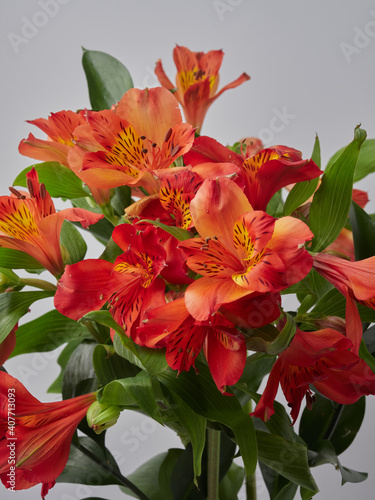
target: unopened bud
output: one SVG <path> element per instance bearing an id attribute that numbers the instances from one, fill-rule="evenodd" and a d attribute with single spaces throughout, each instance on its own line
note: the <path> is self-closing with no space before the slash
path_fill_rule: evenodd
<path id="1" fill-rule="evenodd" d="M 89 427 L 93 429 L 96 434 L 99 434 L 110 427 L 114 425 L 117 421 L 120 414 L 120 408 L 116 406 L 102 404 L 96 401 L 89 407 L 87 414 L 87 420 Z"/>

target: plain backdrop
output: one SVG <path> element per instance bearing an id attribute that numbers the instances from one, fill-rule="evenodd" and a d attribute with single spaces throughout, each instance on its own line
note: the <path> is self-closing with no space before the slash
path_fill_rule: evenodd
<path id="1" fill-rule="evenodd" d="M 87 87 L 81 64 L 82 47 L 109 53 L 123 62 L 132 74 L 135 87 L 157 86 L 153 71 L 156 60 L 161 58 L 165 69 L 172 80 L 176 75 L 171 53 L 176 43 L 197 50 L 224 49 L 225 55 L 220 75 L 221 86 L 233 80 L 245 70 L 252 79 L 238 88 L 227 92 L 215 102 L 207 115 L 202 132 L 228 145 L 245 136 L 261 136 L 267 145 L 284 144 L 301 150 L 306 158 L 310 156 L 316 132 L 321 140 L 323 167 L 334 152 L 352 140 L 354 127 L 360 122 L 370 138 L 375 136 L 375 4 L 373 0 L 258 1 L 244 0 L 137 1 L 113 0 L 7 0 L 0 3 L 0 39 L 1 61 L 0 97 L 1 122 L 1 195 L 6 194 L 16 175 L 33 161 L 18 154 L 18 142 L 32 132 L 40 138 L 43 134 L 25 122 L 61 110 L 89 107 Z M 330 465 L 312 470 L 321 491 L 315 498 L 322 500 L 334 498 L 370 500 L 374 497 L 375 467 L 373 457 L 375 404 L 368 397 L 368 411 L 358 437 L 350 449 L 340 457 L 344 465 L 370 474 L 368 480 L 360 484 L 340 486 L 340 474 Z M 122 412 L 119 425 L 108 432 L 108 446 L 119 460 L 123 474 L 128 474 L 147 459 L 180 443 L 173 433 L 144 417 L 130 412 Z M 57 352 L 21 356 L 7 362 L 6 367 L 13 376 L 18 377 L 35 396 L 44 401 L 53 400 L 56 395 L 46 394 L 46 390 L 58 373 L 56 362 Z M 96 496 L 111 499 L 120 498 L 117 487 L 98 489 L 85 486 L 58 484 L 49 493 L 48 500 L 71 500 Z M 1 499 L 40 499 L 40 490 L 39 486 L 30 490 L 13 493 L 1 489 Z M 357 186 L 369 192 L 370 211 L 374 213 L 374 178 L 371 176 Z M 28 320 L 51 309 L 51 303 L 47 301 L 33 306 Z M 90 239 L 89 257 L 97 257 L 102 249 Z M 268 496 L 257 472 L 259 500 L 266 500 Z"/>

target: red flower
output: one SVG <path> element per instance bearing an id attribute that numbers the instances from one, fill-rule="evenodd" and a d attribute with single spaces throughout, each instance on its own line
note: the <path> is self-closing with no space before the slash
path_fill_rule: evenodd
<path id="1" fill-rule="evenodd" d="M 208 109 L 215 100 L 224 92 L 229 89 L 237 87 L 250 78 L 245 72 L 236 80 L 227 85 L 217 92 L 219 81 L 219 71 L 224 54 L 222 50 L 214 50 L 206 53 L 200 52 L 192 52 L 188 48 L 177 45 L 173 52 L 173 56 L 177 69 L 176 84 L 177 90 L 174 95 L 183 108 L 186 121 L 199 131 L 202 125 L 205 116 Z M 176 89 L 174 84 L 170 81 L 165 73 L 160 59 L 156 64 L 155 72 L 162 86 L 170 90 Z"/>
<path id="2" fill-rule="evenodd" d="M 196 139 L 190 152 L 184 156 L 185 163 L 195 166 L 201 163 L 213 162 L 231 162 L 240 168 L 239 176 L 244 186 L 244 191 L 251 205 L 254 210 L 266 210 L 267 205 L 275 193 L 289 184 L 313 179 L 319 176 L 322 172 L 312 160 L 303 160 L 301 152 L 285 146 L 273 146 L 259 151 L 257 143 L 253 150 L 255 154 L 246 158 L 230 150 L 211 138 L 202 136 Z"/>
<path id="3" fill-rule="evenodd" d="M 181 247 L 187 256 L 187 264 L 195 272 L 202 276 L 189 286 L 185 295 L 187 309 L 196 320 L 205 321 L 224 304 L 230 303 L 255 292 L 264 293 L 272 293 L 277 292 L 301 280 L 311 270 L 312 258 L 304 248 L 304 243 L 312 238 L 312 233 L 304 223 L 291 217 L 284 217 L 278 220 L 261 211 L 253 211 L 245 195 L 235 183 L 228 179 L 223 178 L 216 181 L 206 180 L 201 187 L 190 205 L 193 222 L 200 236 L 180 243 Z"/>
<path id="4" fill-rule="evenodd" d="M 309 388 L 310 383 L 314 385 L 319 392 L 328 398 L 340 404 L 351 404 L 357 401 L 361 396 L 375 393 L 375 375 L 363 360 L 351 350 L 353 346 L 351 341 L 347 337 L 335 330 L 329 328 L 313 332 L 304 332 L 298 329 L 289 347 L 279 355 L 272 369 L 264 392 L 254 411 L 253 415 L 267 421 L 274 412 L 273 404 L 280 384 L 291 410 L 291 416 L 294 423 L 298 416 L 302 400 L 306 397 L 307 406 L 311 407 L 313 400 L 313 394 Z"/>
<path id="5" fill-rule="evenodd" d="M 49 489 L 54 486 L 55 480 L 62 472 L 68 459 L 72 437 L 79 423 L 85 415 L 89 407 L 96 398 L 95 392 L 63 401 L 51 403 L 42 403 L 32 396 L 22 384 L 16 379 L 4 372 L 0 372 L 0 441 L 2 445 L 0 449 L 0 478 L 5 486 L 16 490 L 29 488 L 42 482 L 42 498 L 46 495 Z M 14 484 L 10 481 L 14 478 Z"/>
<path id="6" fill-rule="evenodd" d="M 160 245 L 156 229 L 150 225 L 143 231 L 137 231 L 137 227 L 129 224 L 122 224 L 115 228 L 112 235 L 114 242 L 124 251 L 113 263 L 98 259 L 88 259 L 66 267 L 65 272 L 58 283 L 58 289 L 55 295 L 55 306 L 58 311 L 71 318 L 77 320 L 90 311 L 101 309 L 108 300 L 110 311 L 114 318 L 126 331 L 127 335 L 131 335 L 131 331 L 134 323 L 138 323 L 144 311 L 151 306 L 157 306 L 164 303 L 164 293 L 165 283 L 158 276 L 165 265 L 166 255 L 164 248 Z"/>
<path id="7" fill-rule="evenodd" d="M 0 196 L 0 247 L 10 248 L 22 251 L 33 257 L 55 276 L 60 276 L 64 268 L 60 245 L 60 233 L 64 219 L 80 222 L 84 228 L 95 223 L 103 217 L 83 209 L 76 208 L 66 209 L 56 212 L 53 202 L 44 185 L 39 183 L 37 172 L 34 168 L 26 174 L 29 193 L 20 192 L 11 187 L 12 196 Z"/>
<path id="8" fill-rule="evenodd" d="M 246 362 L 246 347 L 243 335 L 238 332 L 235 325 L 218 313 L 207 321 L 196 321 L 187 311 L 183 297 L 151 310 L 147 315 L 148 319 L 144 325 L 137 330 L 139 342 L 149 347 L 166 347 L 166 358 L 170 368 L 188 372 L 202 348 L 208 363 L 211 374 L 219 390 L 225 392 L 225 386 L 235 384 L 241 376 Z"/>
<path id="9" fill-rule="evenodd" d="M 124 185 L 144 187 L 150 194 L 158 191 L 160 183 L 155 177 L 158 172 L 169 168 L 174 161 L 190 149 L 194 138 L 194 130 L 190 125 L 183 123 L 177 102 L 171 93 L 162 88 L 141 89 L 131 89 L 125 93 L 114 111 L 110 110 L 88 113 L 87 118 L 89 126 L 78 129 L 77 146 L 70 151 L 68 158 L 70 167 L 86 183 L 98 188 L 110 188 Z M 86 137 L 91 134 L 99 145 L 96 151 L 86 151 Z"/>

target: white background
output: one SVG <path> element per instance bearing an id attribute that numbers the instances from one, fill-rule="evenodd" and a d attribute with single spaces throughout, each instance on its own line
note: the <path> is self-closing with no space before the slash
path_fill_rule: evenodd
<path id="1" fill-rule="evenodd" d="M 15 2 L 2 1 L 0 5 L 0 39 L 1 61 L 0 96 L 1 116 L 1 194 L 6 194 L 16 175 L 33 162 L 18 154 L 18 142 L 32 132 L 41 139 L 43 134 L 24 120 L 48 116 L 50 112 L 89 107 L 88 92 L 81 64 L 82 47 L 107 52 L 121 60 L 131 72 L 136 87 L 157 86 L 153 71 L 155 61 L 161 57 L 166 72 L 173 81 L 175 73 L 171 52 L 176 43 L 197 50 L 224 49 L 225 57 L 220 74 L 222 86 L 233 80 L 246 70 L 252 80 L 226 93 L 216 101 L 208 113 L 201 132 L 225 143 L 232 143 L 245 136 L 260 135 L 270 144 L 284 144 L 301 150 L 306 158 L 310 156 L 316 132 L 321 140 L 323 166 L 335 151 L 352 140 L 354 127 L 360 122 L 370 138 L 375 136 L 375 2 L 368 0 L 263 1 L 229 0 L 152 1 L 88 0 L 55 1 L 19 0 Z M 373 453 L 375 438 L 373 426 L 375 407 L 370 397 L 364 424 L 358 437 L 350 449 L 340 457 L 343 464 L 357 470 L 369 472 L 369 479 L 362 484 L 340 486 L 340 476 L 331 465 L 313 470 L 321 491 L 315 498 L 322 500 L 333 498 L 370 500 L 374 497 L 375 477 Z M 151 456 L 179 443 L 173 434 L 130 412 L 122 414 L 119 425 L 109 431 L 109 447 L 121 457 L 121 471 L 126 475 Z M 10 373 L 21 380 L 34 395 L 45 401 L 54 397 L 45 391 L 57 374 L 56 354 L 21 356 L 5 364 Z M 73 500 L 97 495 L 110 499 L 120 498 L 117 488 L 99 489 L 58 484 L 49 492 L 48 500 Z M 2 489 L 1 498 L 39 499 L 40 486 L 13 494 Z M 370 177 L 359 185 L 368 191 L 372 200 L 370 211 L 374 212 L 374 178 Z M 51 308 L 46 302 L 32 307 L 32 314 L 37 315 Z M 287 114 L 286 123 L 274 122 L 278 112 Z M 265 500 L 268 496 L 259 480 L 259 500 Z M 101 249 L 92 245 L 89 256 L 97 257 Z"/>

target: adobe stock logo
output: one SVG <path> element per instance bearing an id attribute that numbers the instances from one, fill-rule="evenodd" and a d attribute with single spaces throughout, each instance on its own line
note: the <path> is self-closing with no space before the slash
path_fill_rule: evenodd
<path id="1" fill-rule="evenodd" d="M 352 61 L 352 56 L 355 54 L 359 54 L 371 43 L 371 39 L 375 37 L 375 11 L 371 11 L 370 14 L 374 19 L 369 20 L 363 27 L 362 29 L 355 25 L 353 29 L 355 33 L 353 39 L 353 43 L 341 42 L 339 45 L 342 52 L 348 64 Z"/>
<path id="2" fill-rule="evenodd" d="M 60 10 L 60 5 L 67 5 L 71 0 L 39 0 L 38 4 L 41 10 L 37 10 L 29 19 L 24 15 L 21 19 L 22 25 L 20 30 L 21 34 L 13 32 L 8 32 L 7 37 L 15 53 L 19 53 L 21 46 L 26 45 L 38 34 L 39 30 L 48 24 L 49 20 L 57 15 Z"/>

